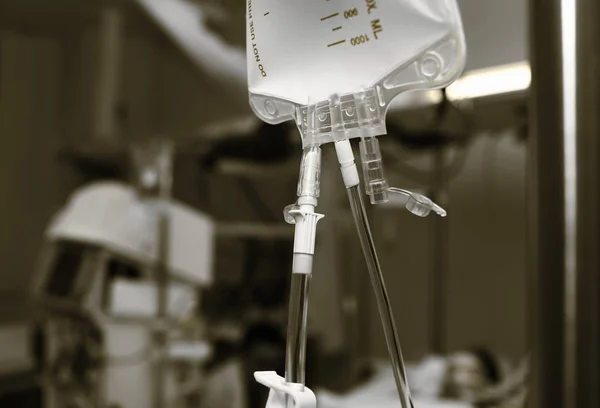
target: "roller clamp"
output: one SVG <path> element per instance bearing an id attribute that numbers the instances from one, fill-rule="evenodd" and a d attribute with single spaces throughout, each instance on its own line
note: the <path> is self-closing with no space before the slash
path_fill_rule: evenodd
<path id="1" fill-rule="evenodd" d="M 288 383 L 274 371 L 265 371 L 261 372 L 255 372 L 254 376 L 257 382 L 271 389 L 267 401 L 266 408 L 286 408 L 286 400 L 288 396 L 292 398 L 294 404 L 293 408 L 316 408 L 316 398 L 314 393 L 308 388 L 299 384 L 292 384 Z"/>

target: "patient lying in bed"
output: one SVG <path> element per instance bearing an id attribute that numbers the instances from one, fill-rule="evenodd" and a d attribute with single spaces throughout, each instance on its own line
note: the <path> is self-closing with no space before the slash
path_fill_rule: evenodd
<path id="1" fill-rule="evenodd" d="M 407 374 L 415 408 L 473 408 L 471 401 L 475 400 L 480 391 L 501 381 L 503 369 L 501 363 L 490 353 L 482 349 L 457 352 L 448 356 L 431 356 L 424 359 L 419 363 L 407 366 Z M 398 408 L 399 404 L 393 373 L 389 364 L 382 364 L 377 366 L 373 377 L 366 383 L 349 393 L 341 396 L 324 391 L 318 391 L 317 396 L 320 408 Z"/>

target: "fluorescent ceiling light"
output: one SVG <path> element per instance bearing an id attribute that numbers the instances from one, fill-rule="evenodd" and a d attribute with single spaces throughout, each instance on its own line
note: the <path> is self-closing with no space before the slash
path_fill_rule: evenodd
<path id="1" fill-rule="evenodd" d="M 494 67 L 492 68 L 472 71 L 467 73 L 453 84 L 447 88 L 447 95 L 450 100 L 455 101 L 469 99 L 473 99 L 528 90 L 531 82 L 531 73 L 529 64 L 526 62 L 519 63 Z"/>
<path id="2" fill-rule="evenodd" d="M 525 91 L 529 88 L 531 81 L 531 73 L 528 61 L 513 64 L 503 65 L 485 69 L 469 71 L 447 88 L 448 100 L 455 101 L 467 100 Z M 442 101 L 442 95 L 440 90 L 432 90 L 428 91 L 422 91 L 408 92 L 401 94 L 390 103 L 390 110 L 399 111 L 435 105 Z"/>

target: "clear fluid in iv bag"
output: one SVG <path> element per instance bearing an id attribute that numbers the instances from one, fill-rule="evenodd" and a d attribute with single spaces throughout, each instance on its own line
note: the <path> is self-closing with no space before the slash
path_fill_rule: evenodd
<path id="1" fill-rule="evenodd" d="M 405 90 L 438 88 L 448 85 L 462 72 L 465 60 L 465 46 L 461 20 L 456 0 L 247 0 L 247 48 L 248 82 L 251 105 L 259 117 L 269 123 L 276 123 L 296 117 L 296 107 L 317 104 L 335 95 L 350 95 L 363 91 L 373 91 L 381 107 L 385 107 L 398 93 Z"/>

